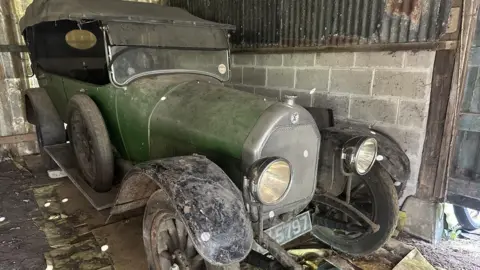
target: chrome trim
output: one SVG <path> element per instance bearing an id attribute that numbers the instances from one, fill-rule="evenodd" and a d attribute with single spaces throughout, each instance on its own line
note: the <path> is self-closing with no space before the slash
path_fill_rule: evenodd
<path id="1" fill-rule="evenodd" d="M 213 73 L 193 70 L 184 69 L 166 70 L 158 70 L 145 72 L 137 74 L 131 77 L 123 83 L 120 83 L 116 81 L 114 72 L 112 59 L 113 56 L 111 50 L 111 46 L 107 43 L 108 33 L 108 26 L 104 25 L 102 29 L 103 30 L 105 50 L 106 52 L 106 59 L 109 76 L 111 81 L 113 85 L 117 87 L 122 88 L 127 85 L 131 82 L 139 78 L 146 76 L 153 75 L 174 74 L 178 74 L 182 73 L 191 74 L 203 75 L 208 76 L 223 82 L 229 81 L 231 78 L 231 56 L 230 47 L 223 50 L 227 53 L 227 65 L 228 63 L 227 72 L 227 78 L 225 79 Z"/>
<path id="2" fill-rule="evenodd" d="M 304 181 L 312 181 L 312 184 L 300 184 L 303 186 L 308 186 L 308 190 L 300 188 L 293 188 L 296 186 L 296 177 L 299 177 L 296 172 L 297 168 L 290 159 L 292 177 L 291 184 L 285 198 L 279 203 L 272 206 L 265 206 L 263 215 L 272 210 L 281 209 L 281 212 L 275 211 L 279 214 L 285 213 L 306 206 L 313 197 L 317 181 L 318 158 L 320 153 L 321 141 L 320 133 L 313 118 L 310 113 L 300 106 L 278 102 L 267 108 L 257 121 L 244 143 L 242 155 L 242 170 L 246 173 L 251 165 L 256 161 L 262 158 L 262 152 L 267 145 L 270 139 L 278 130 L 285 129 L 305 127 L 307 126 L 312 128 L 312 132 L 316 135 L 318 148 L 314 151 L 313 149 L 308 149 L 310 153 L 307 157 L 315 159 L 308 161 L 313 164 L 312 173 L 314 179 L 304 179 Z M 292 124 L 290 117 L 295 111 L 299 114 L 298 124 Z M 271 156 L 279 156 L 288 160 L 288 157 L 282 155 L 282 153 L 275 153 Z M 293 189 L 296 189 L 296 197 L 291 198 Z"/>
<path id="3" fill-rule="evenodd" d="M 249 169 L 249 175 L 248 177 L 250 181 L 249 184 L 249 190 L 253 197 L 259 202 L 264 205 L 269 206 L 277 205 L 282 202 L 283 199 L 287 196 L 292 184 L 292 180 L 294 175 L 291 163 L 287 159 L 280 157 L 266 157 L 256 161 Z M 283 161 L 288 164 L 290 173 L 288 185 L 284 192 L 278 200 L 273 203 L 267 203 L 261 200 L 259 194 L 259 190 L 260 180 L 267 169 L 274 163 L 279 161 Z M 261 162 L 263 164 L 257 164 Z"/>

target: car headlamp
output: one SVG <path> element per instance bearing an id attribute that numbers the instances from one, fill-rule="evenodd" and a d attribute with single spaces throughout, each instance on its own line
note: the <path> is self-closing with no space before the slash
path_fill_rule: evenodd
<path id="1" fill-rule="evenodd" d="M 261 203 L 267 205 L 271 205 L 279 203 L 285 196 L 290 186 L 292 173 L 291 171 L 291 167 L 288 161 L 282 158 L 274 157 L 270 157 L 268 158 L 260 159 L 251 166 L 249 170 L 249 179 L 251 180 L 250 189 L 251 194 Z"/>
<path id="2" fill-rule="evenodd" d="M 373 166 L 375 162 L 377 156 L 378 144 L 376 138 L 366 137 L 356 137 L 347 141 L 344 145 L 342 149 L 342 158 L 349 172 L 354 172 L 360 175 L 364 175 L 368 173 Z"/>

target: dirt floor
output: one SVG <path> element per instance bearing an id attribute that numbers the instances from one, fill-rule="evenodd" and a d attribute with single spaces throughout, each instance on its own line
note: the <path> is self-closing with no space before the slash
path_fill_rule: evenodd
<path id="1" fill-rule="evenodd" d="M 0 164 L 0 196 L 1 200 L 0 215 L 0 231 L 0 269 L 10 270 L 17 269 L 45 269 L 45 260 L 43 254 L 50 249 L 44 233 L 38 228 L 33 220 L 41 217 L 41 213 L 36 202 L 31 188 L 44 182 L 45 178 L 37 178 L 27 172 L 21 172 L 11 162 L 5 162 Z"/>
<path id="2" fill-rule="evenodd" d="M 67 178 L 49 179 L 40 166 L 40 159 L 36 156 L 26 157 L 24 163 L 8 161 L 0 164 L 1 201 L 0 214 L 0 270 L 47 269 L 111 269 L 122 270 L 137 269 L 148 269 L 143 248 L 141 227 L 142 217 L 138 216 L 127 220 L 105 223 L 109 212 L 97 212 Z M 422 241 L 403 236 L 400 241 L 392 240 L 375 254 L 365 258 L 350 258 L 340 255 L 334 255 L 332 259 L 345 259 L 357 267 L 344 269 L 393 269 L 416 246 L 430 263 L 440 269 L 480 269 L 480 241 L 466 240 L 444 241 L 435 247 Z"/>
<path id="3" fill-rule="evenodd" d="M 438 268 L 457 270 L 480 270 L 480 241 L 467 239 L 458 238 L 454 240 L 444 240 L 436 245 L 433 245 L 421 240 L 402 235 L 401 241 L 417 247 L 425 258 L 434 266 Z"/>

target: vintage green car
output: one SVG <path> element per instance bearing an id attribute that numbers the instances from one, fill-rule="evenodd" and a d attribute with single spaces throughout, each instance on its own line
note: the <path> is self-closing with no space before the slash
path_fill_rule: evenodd
<path id="1" fill-rule="evenodd" d="M 26 90 L 25 104 L 28 121 L 35 125 L 42 157 L 48 170 L 60 167 L 98 210 L 109 208 L 112 216 L 144 208 L 144 241 L 150 269 L 199 269 L 205 266 L 238 267 L 238 262 L 246 262 L 265 269 L 275 264 L 282 267 L 300 269 L 301 265 L 285 251 L 282 245 L 309 232 L 322 241 L 341 251 L 357 255 L 369 253 L 380 247 L 389 237 L 395 226 L 398 211 L 396 190 L 409 176 L 409 161 L 397 144 L 381 133 L 364 126 L 333 126 L 332 111 L 324 109 L 297 106 L 293 95 L 280 102 L 223 86 L 230 77 L 229 31 L 236 30 L 233 26 L 203 20 L 177 8 L 153 4 L 107 0 L 35 0 L 28 8 L 20 24 L 40 87 Z M 263 256 L 267 251 L 272 257 Z"/>

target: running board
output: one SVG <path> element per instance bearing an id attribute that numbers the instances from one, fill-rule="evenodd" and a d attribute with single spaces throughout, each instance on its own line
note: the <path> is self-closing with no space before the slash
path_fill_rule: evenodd
<path id="1" fill-rule="evenodd" d="M 82 174 L 77 165 L 76 159 L 70 144 L 66 142 L 65 144 L 61 144 L 43 147 L 45 150 L 65 173 L 72 182 L 82 193 L 95 209 L 99 211 L 113 207 L 120 185 L 113 186 L 110 191 L 100 193 L 91 188 L 84 179 Z"/>

